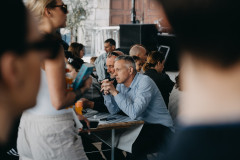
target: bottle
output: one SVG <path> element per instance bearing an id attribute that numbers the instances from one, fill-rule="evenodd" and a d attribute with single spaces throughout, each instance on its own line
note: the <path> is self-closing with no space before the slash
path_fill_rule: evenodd
<path id="1" fill-rule="evenodd" d="M 77 114 L 82 115 L 83 106 L 83 102 L 80 100 L 76 102 L 75 105 L 75 110 Z"/>
<path id="2" fill-rule="evenodd" d="M 73 79 L 71 75 L 70 74 L 68 69 L 64 69 L 66 70 L 65 79 L 66 77 L 66 84 L 67 86 L 66 87 L 67 91 L 72 91 L 73 89 Z"/>
<path id="3" fill-rule="evenodd" d="M 65 75 L 66 85 L 66 90 L 68 91 L 72 91 L 73 89 L 73 79 L 69 72 L 69 69 L 65 68 L 65 73 L 66 71 Z M 73 108 L 73 106 L 70 106 L 65 109 Z"/>

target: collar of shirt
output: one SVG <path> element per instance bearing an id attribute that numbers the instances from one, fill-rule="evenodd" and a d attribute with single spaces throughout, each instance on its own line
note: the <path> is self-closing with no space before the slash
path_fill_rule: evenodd
<path id="1" fill-rule="evenodd" d="M 138 77 L 140 73 L 136 73 L 136 74 L 129 88 L 129 90 L 134 87 L 135 87 Z"/>

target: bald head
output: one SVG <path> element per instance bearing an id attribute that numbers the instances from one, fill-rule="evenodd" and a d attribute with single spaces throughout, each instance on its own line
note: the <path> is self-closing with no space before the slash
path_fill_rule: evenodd
<path id="1" fill-rule="evenodd" d="M 147 53 L 146 49 L 142 46 L 138 45 L 135 45 L 130 49 L 129 54 L 131 56 L 136 56 L 140 58 L 143 62 L 145 62 L 147 58 Z"/>

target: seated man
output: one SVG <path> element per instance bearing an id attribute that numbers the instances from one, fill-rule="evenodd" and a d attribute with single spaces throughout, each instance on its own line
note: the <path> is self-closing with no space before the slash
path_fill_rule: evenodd
<path id="1" fill-rule="evenodd" d="M 96 70 L 97 75 L 98 77 L 98 81 L 101 81 L 105 79 L 108 75 L 106 71 L 106 59 L 108 54 L 112 52 L 116 49 L 116 44 L 115 40 L 114 40 L 110 38 L 111 39 L 107 39 L 104 43 L 104 48 L 106 52 L 106 53 L 101 54 L 95 61 L 94 63 Z"/>
<path id="2" fill-rule="evenodd" d="M 90 90 L 86 92 L 81 100 L 83 101 L 83 104 L 84 108 L 90 108 L 96 110 L 100 112 L 109 112 L 104 104 L 104 99 L 101 92 L 100 93 L 101 88 L 100 85 L 97 80 L 93 76 L 92 81 L 92 86 Z M 117 83 L 115 79 L 115 76 L 113 75 L 114 71 L 114 62 L 115 58 L 119 56 L 118 52 L 119 53 L 121 54 L 121 52 L 119 51 L 116 51 L 109 53 L 106 60 L 107 72 L 109 75 L 108 79 L 114 81 L 114 84 L 116 87 Z M 96 96 L 94 97 L 90 97 L 94 95 Z"/>
<path id="3" fill-rule="evenodd" d="M 115 51 L 113 52 L 107 56 L 106 62 L 107 70 L 108 74 L 109 72 L 109 77 L 112 81 L 113 79 L 115 83 L 116 81 L 114 73 L 115 72 L 114 68 L 114 65 L 115 59 L 120 55 Z M 116 82 L 115 84 L 117 84 Z"/>
<path id="4" fill-rule="evenodd" d="M 134 61 L 132 57 L 128 56 L 119 56 L 115 61 L 114 67 L 115 71 L 114 74 L 116 78 L 118 84 L 116 89 L 113 84 L 107 80 L 103 81 L 102 86 L 101 86 L 104 93 L 105 104 L 111 114 L 115 114 L 122 111 L 126 114 L 132 119 L 142 120 L 146 122 L 145 123 L 142 129 L 135 142 L 133 142 L 131 159 L 138 159 L 136 160 L 146 159 L 146 155 L 149 153 L 154 152 L 158 149 L 163 146 L 166 141 L 166 135 L 171 133 L 171 129 L 173 128 L 173 123 L 160 92 L 157 87 L 155 83 L 147 76 L 137 73 Z"/>
<path id="5" fill-rule="evenodd" d="M 146 61 L 147 59 L 147 52 L 146 48 L 142 45 L 138 44 L 136 44 L 132 46 L 129 52 L 130 57 L 131 56 L 135 56 L 139 57 L 142 61 L 143 65 Z"/>

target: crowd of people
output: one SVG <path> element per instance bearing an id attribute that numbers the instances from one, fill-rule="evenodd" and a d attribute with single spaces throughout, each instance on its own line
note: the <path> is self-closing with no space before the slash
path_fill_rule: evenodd
<path id="1" fill-rule="evenodd" d="M 239 17 L 238 10 L 240 3 L 235 1 L 207 0 L 157 0 L 163 7 L 178 39 L 178 43 L 181 48 L 180 57 L 180 74 L 172 80 L 164 69 L 165 55 L 159 51 L 149 51 L 141 44 L 136 44 L 131 47 L 129 53 L 124 53 L 117 47 L 114 39 L 110 38 L 103 43 L 106 52 L 97 57 L 92 57 L 90 63 L 95 66 L 93 73 L 86 79 L 80 88 L 74 90 L 66 83 L 66 75 L 70 76 L 73 82 L 84 62 L 85 48 L 83 44 L 72 42 L 69 46 L 60 38 L 58 29 L 66 27 L 68 9 L 62 0 L 26 0 L 25 2 L 13 0 L 1 2 L 5 7 L 0 11 L 2 20 L 5 24 L 0 26 L 4 40 L 0 48 L 0 159 L 41 160 L 67 160 L 93 160 L 110 159 L 111 152 L 103 151 L 104 158 L 93 144 L 94 140 L 84 134 L 76 127 L 80 120 L 85 122 L 89 128 L 89 120 L 82 115 L 78 113 L 71 107 L 78 101 L 82 101 L 83 107 L 111 114 L 122 114 L 129 117 L 133 120 L 141 120 L 145 122 L 131 144 L 131 153 L 115 148 L 115 160 L 147 160 L 151 154 L 156 154 L 152 159 L 172 160 L 177 159 L 185 160 L 198 159 L 236 159 L 240 158 L 237 147 L 240 141 L 238 137 L 240 133 L 240 110 L 239 63 L 240 57 L 238 43 L 239 25 L 236 21 Z M 109 146 L 102 143 L 101 150 L 108 150 Z M 222 23 L 222 19 L 227 19 L 229 23 Z M 8 12 L 10 5 L 14 12 Z M 9 13 L 7 17 L 5 13 Z"/>

